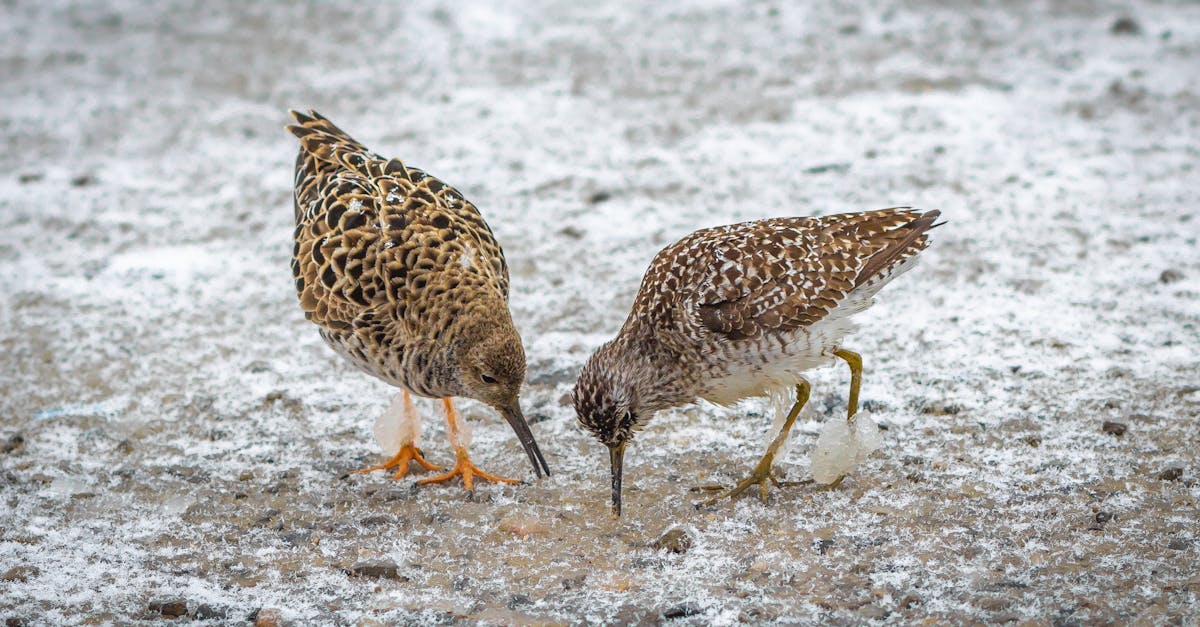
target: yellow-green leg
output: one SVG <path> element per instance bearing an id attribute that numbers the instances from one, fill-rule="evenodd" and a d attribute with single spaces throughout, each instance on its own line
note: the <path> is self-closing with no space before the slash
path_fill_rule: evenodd
<path id="1" fill-rule="evenodd" d="M 842 359 L 848 364 L 851 374 L 851 383 L 848 406 L 847 419 L 851 419 L 857 413 L 858 409 L 859 396 L 862 377 L 862 359 L 860 355 L 854 352 L 844 349 L 840 349 L 834 352 L 834 355 Z"/>
<path id="2" fill-rule="evenodd" d="M 845 349 L 839 349 L 834 352 L 834 355 L 844 360 L 849 367 L 851 374 L 851 382 L 847 412 L 847 420 L 851 421 L 857 413 L 862 375 L 862 359 L 859 354 Z M 843 475 L 821 488 L 825 490 L 836 488 L 846 476 Z"/>
<path id="3" fill-rule="evenodd" d="M 774 458 L 778 450 L 787 439 L 789 432 L 803 407 L 808 401 L 812 387 L 807 380 L 800 378 L 796 388 L 796 401 L 787 416 L 781 430 L 768 447 L 766 452 L 749 476 L 743 479 L 727 492 L 721 494 L 705 502 L 707 506 L 727 497 L 732 498 L 737 496 L 753 485 L 758 485 L 760 489 L 760 496 L 763 502 L 767 502 L 768 486 L 768 481 L 777 485 L 781 485 L 771 474 Z M 720 486 L 703 486 L 699 489 L 724 489 Z"/>

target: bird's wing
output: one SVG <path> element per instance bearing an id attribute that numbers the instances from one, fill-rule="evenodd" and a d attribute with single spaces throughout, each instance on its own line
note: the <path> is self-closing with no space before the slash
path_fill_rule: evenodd
<path id="1" fill-rule="evenodd" d="M 383 302 L 402 303 L 431 282 L 430 273 L 454 265 L 443 256 L 456 254 L 476 261 L 458 265 L 456 271 L 494 285 L 507 299 L 509 278 L 502 250 L 477 209 L 458 191 L 417 168 L 407 166 L 397 159 L 387 160 L 370 151 L 316 112 L 292 114 L 298 123 L 287 128 L 300 139 L 301 147 L 297 162 L 295 193 L 296 226 L 293 271 L 302 306 L 309 318 L 332 328 L 349 328 L 360 313 Z"/>
<path id="2" fill-rule="evenodd" d="M 924 213 L 904 208 L 812 218 L 784 218 L 751 222 L 697 232 L 662 252 L 650 270 L 660 275 L 654 282 L 678 280 L 680 300 L 673 309 L 673 324 L 681 323 L 737 340 L 809 326 L 831 314 L 851 294 L 864 285 L 876 290 L 898 267 L 928 245 L 925 232 L 931 227 L 939 212 Z"/>

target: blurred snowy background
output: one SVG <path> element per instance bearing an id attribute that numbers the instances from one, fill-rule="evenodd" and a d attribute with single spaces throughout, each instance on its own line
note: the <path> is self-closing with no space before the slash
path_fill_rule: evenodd
<path id="1" fill-rule="evenodd" d="M 387 623 L 902 621 L 1196 622 L 1200 599 L 1200 375 L 1200 184 L 1200 4 L 1185 2 L 651 2 L 589 7 L 569 2 L 388 3 L 6 2 L 0 13 L 0 618 L 34 624 L 153 621 L 180 614 L 216 622 Z M 766 217 L 911 205 L 940 209 L 948 220 L 915 270 L 886 289 L 849 346 L 865 355 L 864 400 L 885 430 L 883 448 L 836 491 L 776 490 L 767 506 L 752 498 L 697 511 L 689 485 L 741 478 L 761 453 L 772 417 L 766 402 L 725 410 L 704 405 L 662 414 L 628 451 L 624 520 L 608 518 L 606 458 L 561 401 L 585 358 L 623 322 L 645 266 L 660 247 L 700 227 Z M 526 486 L 484 486 L 469 500 L 458 484 L 428 488 L 345 472 L 379 459 L 370 428 L 393 392 L 340 360 L 301 316 L 289 278 L 293 138 L 283 131 L 287 108 L 315 108 L 382 155 L 398 156 L 461 188 L 491 222 L 513 266 L 513 310 L 531 361 L 524 403 L 555 476 Z M 840 415 L 849 377 L 834 368 L 813 373 L 814 401 L 794 433 L 788 476 L 802 479 L 821 421 Z M 488 471 L 532 477 L 510 429 L 489 410 L 467 402 L 476 459 Z M 435 463 L 450 461 L 439 414 L 426 402 L 425 451 Z"/>

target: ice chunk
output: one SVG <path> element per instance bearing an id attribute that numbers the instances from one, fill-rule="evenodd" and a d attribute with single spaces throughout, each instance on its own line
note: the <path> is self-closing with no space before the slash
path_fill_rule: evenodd
<path id="1" fill-rule="evenodd" d="M 820 484 L 828 484 L 851 472 L 873 452 L 881 447 L 882 440 L 878 426 L 866 411 L 861 411 L 850 422 L 837 419 L 829 420 L 821 432 L 811 457 L 811 469 L 814 481 Z"/>
<path id="2" fill-rule="evenodd" d="M 410 398 L 406 398 L 404 392 L 395 396 L 386 411 L 377 418 L 374 427 L 374 434 L 383 454 L 393 457 L 403 445 L 416 442 L 420 432 L 420 423 L 419 416 Z"/>

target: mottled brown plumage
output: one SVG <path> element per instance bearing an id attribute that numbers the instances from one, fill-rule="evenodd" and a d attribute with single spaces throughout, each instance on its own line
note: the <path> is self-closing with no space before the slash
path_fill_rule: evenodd
<path id="1" fill-rule="evenodd" d="M 586 364 L 572 397 L 580 422 L 611 450 L 614 475 L 614 506 L 619 513 L 619 480 L 621 455 L 634 430 L 644 426 L 656 411 L 704 399 L 727 406 L 747 397 L 785 390 L 803 381 L 799 373 L 840 356 L 854 366 L 854 353 L 839 354 L 841 339 L 855 329 L 848 317 L 868 307 L 881 286 L 909 268 L 928 243 L 926 233 L 940 213 L 901 208 L 818 217 L 768 219 L 697 231 L 658 253 L 647 271 L 629 317 L 616 338 L 600 348 Z M 857 403 L 857 387 L 852 389 L 853 406 Z"/>
<path id="2" fill-rule="evenodd" d="M 473 397 L 496 407 L 517 432 L 538 475 L 549 471 L 520 411 L 517 396 L 525 374 L 525 355 L 507 306 L 509 275 L 503 252 L 477 209 L 458 191 L 421 170 L 373 153 L 316 112 L 292 113 L 297 123 L 287 128 L 301 140 L 295 179 L 295 228 L 292 268 L 301 307 L 330 346 L 364 371 L 416 395 L 445 398 L 452 440 L 459 429 L 449 397 Z M 460 462 L 466 459 L 465 445 L 457 446 Z M 467 473 L 489 477 L 471 466 Z M 401 452 L 412 458 L 412 448 Z"/>

